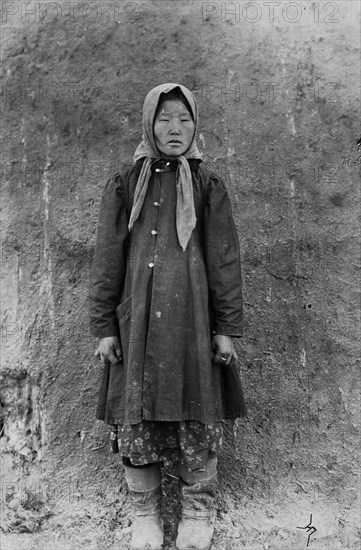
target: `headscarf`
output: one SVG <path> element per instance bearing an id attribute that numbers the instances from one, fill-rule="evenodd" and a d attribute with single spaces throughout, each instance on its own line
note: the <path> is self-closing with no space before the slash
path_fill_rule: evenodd
<path id="1" fill-rule="evenodd" d="M 198 111 L 196 101 L 192 93 L 184 86 L 174 83 L 166 83 L 153 88 L 146 96 L 143 107 L 143 131 L 142 140 L 134 153 L 134 162 L 145 157 L 138 179 L 135 192 L 133 205 L 128 226 L 129 232 L 132 228 L 134 223 L 138 218 L 143 205 L 151 173 L 151 166 L 162 158 L 161 154 L 156 145 L 153 128 L 156 112 L 162 95 L 178 88 L 182 93 L 190 106 L 195 128 L 193 139 L 188 149 L 181 155 L 170 159 L 179 161 L 176 176 L 176 194 L 177 198 L 176 209 L 176 226 L 179 243 L 184 252 L 196 223 L 196 219 L 193 196 L 192 175 L 187 158 L 202 159 L 196 144 L 195 138 L 198 121 Z"/>

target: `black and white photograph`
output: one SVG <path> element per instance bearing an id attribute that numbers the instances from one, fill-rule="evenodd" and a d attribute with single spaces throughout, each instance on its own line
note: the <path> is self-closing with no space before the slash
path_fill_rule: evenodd
<path id="1" fill-rule="evenodd" d="M 360 323 L 361 0 L 249 0 L 229 1 L 177 0 L 2 0 L 0 11 L 0 186 L 1 190 L 0 221 L 0 434 L 1 480 L 0 546 L 2 550 L 357 550 L 361 548 L 360 418 Z"/>

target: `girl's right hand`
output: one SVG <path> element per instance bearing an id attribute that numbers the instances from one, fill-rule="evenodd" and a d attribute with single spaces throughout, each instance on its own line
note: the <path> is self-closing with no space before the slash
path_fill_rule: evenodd
<path id="1" fill-rule="evenodd" d="M 122 353 L 120 344 L 119 339 L 115 336 L 100 338 L 97 350 L 96 349 L 95 356 L 102 360 L 103 365 L 106 360 L 111 362 L 112 364 L 116 364 L 122 361 Z"/>

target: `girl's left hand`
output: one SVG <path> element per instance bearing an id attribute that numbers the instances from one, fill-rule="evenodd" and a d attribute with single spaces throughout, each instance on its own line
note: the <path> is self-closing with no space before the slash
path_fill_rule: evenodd
<path id="1" fill-rule="evenodd" d="M 238 358 L 236 352 L 234 348 L 233 341 L 230 336 L 216 334 L 213 336 L 211 345 L 212 349 L 212 362 L 217 363 L 223 364 L 228 366 L 231 362 L 233 356 L 236 361 Z"/>

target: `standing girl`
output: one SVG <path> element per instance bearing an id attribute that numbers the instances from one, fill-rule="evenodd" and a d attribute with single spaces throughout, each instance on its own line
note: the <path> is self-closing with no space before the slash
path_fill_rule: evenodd
<path id="1" fill-rule="evenodd" d="M 222 440 L 222 419 L 245 416 L 246 409 L 235 365 L 236 356 L 232 339 L 242 336 L 242 302 L 239 246 L 229 198 L 221 180 L 203 167 L 195 139 L 198 120 L 197 104 L 193 95 L 185 86 L 168 83 L 153 88 L 145 98 L 143 110 L 143 138 L 134 155 L 134 166 L 123 174 L 117 174 L 108 181 L 102 199 L 90 291 L 90 313 L 92 334 L 100 339 L 97 354 L 105 364 L 96 417 L 119 427 L 119 444 L 135 515 L 131 547 L 138 550 L 161 549 L 163 542 L 163 523 L 160 515 L 161 467 L 175 451 L 180 457 L 180 490 L 182 501 L 182 518 L 178 527 L 176 545 L 179 550 L 209 548 L 213 532 L 214 502 L 217 485 L 217 456 Z"/>

